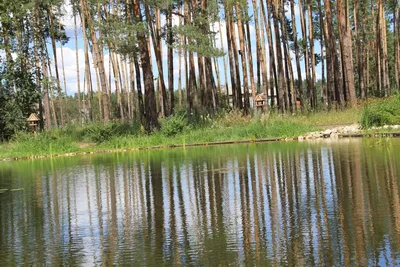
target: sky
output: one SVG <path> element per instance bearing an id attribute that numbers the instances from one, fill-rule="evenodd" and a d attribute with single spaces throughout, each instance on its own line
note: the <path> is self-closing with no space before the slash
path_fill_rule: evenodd
<path id="1" fill-rule="evenodd" d="M 64 45 L 62 49 L 64 61 L 65 76 L 67 91 L 68 95 L 76 93 L 78 89 L 77 68 L 79 68 L 80 76 L 80 86 L 82 91 L 84 87 L 84 72 L 85 68 L 84 59 L 84 52 L 82 31 L 79 18 L 77 18 L 78 32 L 78 49 L 79 61 L 77 66 L 76 61 L 76 44 L 74 34 L 74 19 L 72 13 L 72 9 L 67 0 L 64 3 L 65 14 L 62 18 L 62 22 L 65 26 L 67 35 L 70 39 L 68 43 Z M 218 24 L 214 24 L 214 31 L 217 32 L 216 37 L 216 47 L 221 48 L 226 54 L 228 49 L 227 46 L 225 22 L 222 19 L 221 24 L 222 34 L 223 38 L 221 43 Z M 251 42 L 252 48 L 253 67 L 255 75 L 258 62 L 256 62 L 256 50 L 255 29 L 254 20 L 250 25 Z M 184 73 L 184 61 L 182 56 L 175 52 L 174 55 L 174 89 L 178 90 L 179 57 L 182 57 L 182 73 Z M 168 85 L 167 64 L 167 55 L 166 51 L 167 47 L 163 39 L 162 44 L 163 48 L 163 63 L 165 84 Z M 60 72 L 61 85 L 64 89 L 64 79 L 62 70 L 61 49 L 60 43 L 57 43 L 57 49 L 58 65 Z M 220 77 L 222 86 L 226 83 L 225 81 L 223 57 L 219 57 L 218 60 Z M 104 61 L 107 77 L 110 70 L 110 58 L 107 49 L 104 53 Z M 299 10 L 297 6 L 295 7 L 296 25 L 299 39 L 301 37 L 301 29 L 299 17 Z M 92 55 L 90 53 L 89 57 L 91 69 L 93 85 L 93 89 L 97 90 L 95 81 L 96 77 L 94 72 Z M 158 78 L 158 73 L 153 48 L 152 50 L 152 61 L 154 78 Z M 297 78 L 297 74 L 294 60 L 295 56 L 293 52 L 291 53 L 294 75 Z M 317 79 L 321 79 L 321 63 L 316 70 L 316 75 Z M 314 44 L 315 48 L 315 53 L 321 53 L 318 39 Z M 54 63 L 51 45 L 49 40 L 48 48 L 53 65 Z M 254 11 L 253 10 L 251 1 L 249 1 L 249 15 L 252 16 Z M 173 24 L 178 25 L 179 21 L 178 16 L 173 16 Z M 302 73 L 302 77 L 305 77 L 304 62 L 301 62 Z M 227 62 L 227 70 L 230 71 L 227 54 L 225 58 Z M 185 79 L 182 75 L 182 87 L 185 88 Z M 112 90 L 114 90 L 114 80 L 111 81 Z M 54 64 L 51 71 L 54 75 Z M 166 18 L 162 17 L 162 25 Z M 228 84 L 230 84 L 229 73 L 228 74 Z M 287 12 L 287 17 L 290 17 L 290 12 Z M 267 60 L 267 67 L 269 65 Z M 267 54 L 269 53 L 267 49 Z"/>

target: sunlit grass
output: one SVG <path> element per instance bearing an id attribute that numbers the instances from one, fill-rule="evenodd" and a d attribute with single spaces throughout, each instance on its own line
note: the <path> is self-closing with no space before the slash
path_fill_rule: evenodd
<path id="1" fill-rule="evenodd" d="M 54 129 L 44 133 L 33 134 L 21 133 L 16 136 L 8 143 L 0 144 L 0 159 L 11 158 L 31 157 L 43 155 L 49 156 L 68 153 L 132 149 L 143 149 L 157 147 L 164 147 L 197 144 L 205 144 L 213 142 L 252 140 L 272 138 L 283 138 L 294 137 L 331 126 L 351 124 L 360 122 L 365 105 L 360 105 L 356 108 L 325 112 L 312 112 L 294 115 L 290 114 L 281 115 L 279 114 L 259 115 L 244 117 L 237 111 L 221 114 L 213 118 L 203 117 L 196 121 L 192 121 L 182 127 L 180 118 L 161 122 L 166 127 L 166 123 L 173 121 L 172 126 L 178 128 L 177 132 L 169 125 L 168 132 L 161 130 L 148 135 L 143 132 L 143 130 L 137 122 L 129 123 L 91 124 L 83 126 L 69 126 L 62 129 Z M 380 102 L 374 99 L 374 103 Z"/>

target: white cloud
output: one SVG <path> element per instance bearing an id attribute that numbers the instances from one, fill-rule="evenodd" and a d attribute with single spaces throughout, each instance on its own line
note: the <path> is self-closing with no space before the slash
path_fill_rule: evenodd
<path id="1" fill-rule="evenodd" d="M 69 31 L 73 31 L 74 29 L 74 18 L 73 13 L 72 6 L 68 0 L 65 0 L 61 8 L 62 10 L 63 15 L 61 18 L 61 24 L 63 24 L 64 25 L 66 30 Z M 78 20 L 77 22 L 78 26 L 80 24 Z M 79 19 L 77 16 L 77 20 Z"/>

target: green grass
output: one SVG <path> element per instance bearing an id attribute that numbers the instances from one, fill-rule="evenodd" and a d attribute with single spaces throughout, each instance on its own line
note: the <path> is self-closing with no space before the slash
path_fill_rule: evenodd
<path id="1" fill-rule="evenodd" d="M 235 111 L 212 120 L 208 118 L 200 118 L 201 123 L 190 123 L 186 120 L 169 118 L 161 121 L 162 129 L 149 135 L 145 134 L 138 123 L 126 124 L 92 124 L 84 126 L 70 126 L 63 129 L 55 129 L 42 133 L 33 134 L 23 133 L 18 134 L 9 142 L 0 145 L 0 159 L 10 158 L 33 157 L 43 155 L 55 155 L 68 153 L 126 149 L 147 148 L 158 146 L 184 145 L 225 141 L 254 140 L 264 138 L 277 138 L 294 137 L 316 129 L 311 125 L 298 121 L 290 116 L 285 117 L 279 116 L 272 116 L 267 119 L 263 117 L 244 117 Z"/>
<path id="2" fill-rule="evenodd" d="M 169 118 L 161 120 L 162 129 L 149 135 L 145 133 L 139 123 L 135 122 L 130 123 L 90 124 L 84 126 L 76 125 L 68 126 L 62 129 L 55 129 L 35 135 L 26 133 L 20 133 L 7 143 L 0 144 L 0 159 L 11 158 L 33 157 L 45 155 L 49 156 L 63 154 L 81 152 L 92 152 L 108 150 L 134 149 L 164 146 L 199 144 L 204 144 L 212 142 L 229 141 L 254 140 L 268 138 L 288 138 L 303 135 L 309 132 L 318 130 L 331 125 L 356 123 L 360 121 L 364 110 L 363 105 L 356 108 L 339 111 L 321 112 L 293 115 L 280 115 L 276 114 L 266 115 L 259 115 L 251 117 L 243 117 L 240 112 L 236 111 L 218 115 L 212 119 L 208 117 L 187 118 L 184 114 L 179 114 Z"/>
<path id="3" fill-rule="evenodd" d="M 363 108 L 360 106 L 352 109 L 347 109 L 336 111 L 338 110 L 318 112 L 307 115 L 309 116 L 300 115 L 296 116 L 296 119 L 301 119 L 305 123 L 317 126 L 338 125 L 351 124 L 358 123 L 360 120 Z"/>
<path id="4" fill-rule="evenodd" d="M 371 101 L 365 105 L 362 114 L 361 120 L 361 125 L 366 129 L 373 126 L 396 125 L 400 124 L 400 95 L 396 95 L 398 96 L 393 96 L 382 100 L 376 101 Z"/>

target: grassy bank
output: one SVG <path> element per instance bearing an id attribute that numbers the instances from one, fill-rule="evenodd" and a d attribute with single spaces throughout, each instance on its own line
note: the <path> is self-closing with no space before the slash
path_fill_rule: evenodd
<path id="1" fill-rule="evenodd" d="M 360 106 L 356 108 L 340 111 L 322 112 L 294 115 L 279 115 L 244 117 L 239 113 L 235 111 L 217 116 L 213 119 L 207 118 L 189 118 L 183 115 L 177 115 L 161 121 L 162 129 L 149 135 L 144 133 L 142 128 L 138 122 L 129 123 L 89 124 L 84 126 L 78 125 L 73 125 L 60 129 L 55 129 L 35 135 L 26 133 L 20 133 L 7 143 L 0 144 L 0 159 L 28 157 L 83 152 L 92 152 L 108 150 L 133 149 L 146 148 L 157 146 L 185 145 L 224 141 L 254 140 L 268 138 L 282 138 L 299 136 L 309 132 L 337 125 L 359 123 L 365 114 L 365 107 Z"/>
<path id="2" fill-rule="evenodd" d="M 364 106 L 362 114 L 360 120 L 361 125 L 366 129 L 373 127 L 378 127 L 386 125 L 400 125 L 400 95 L 395 95 L 384 100 L 384 101 L 380 100 L 376 100 L 368 101 Z"/>
<path id="3" fill-rule="evenodd" d="M 191 123 L 182 116 L 177 116 L 162 121 L 162 129 L 149 135 L 145 134 L 138 123 L 126 124 L 93 124 L 84 126 L 69 126 L 62 129 L 54 129 L 37 135 L 21 133 L 16 136 L 8 143 L 0 145 L 0 159 L 60 154 L 66 153 L 124 149 L 147 148 L 155 146 L 184 145 L 222 141 L 254 140 L 264 138 L 291 137 L 297 136 L 316 129 L 311 124 L 300 122 L 292 118 L 276 116 L 268 118 L 259 117 L 253 118 L 241 117 L 239 113 L 231 113 L 213 120 L 205 118 L 199 123 Z"/>

